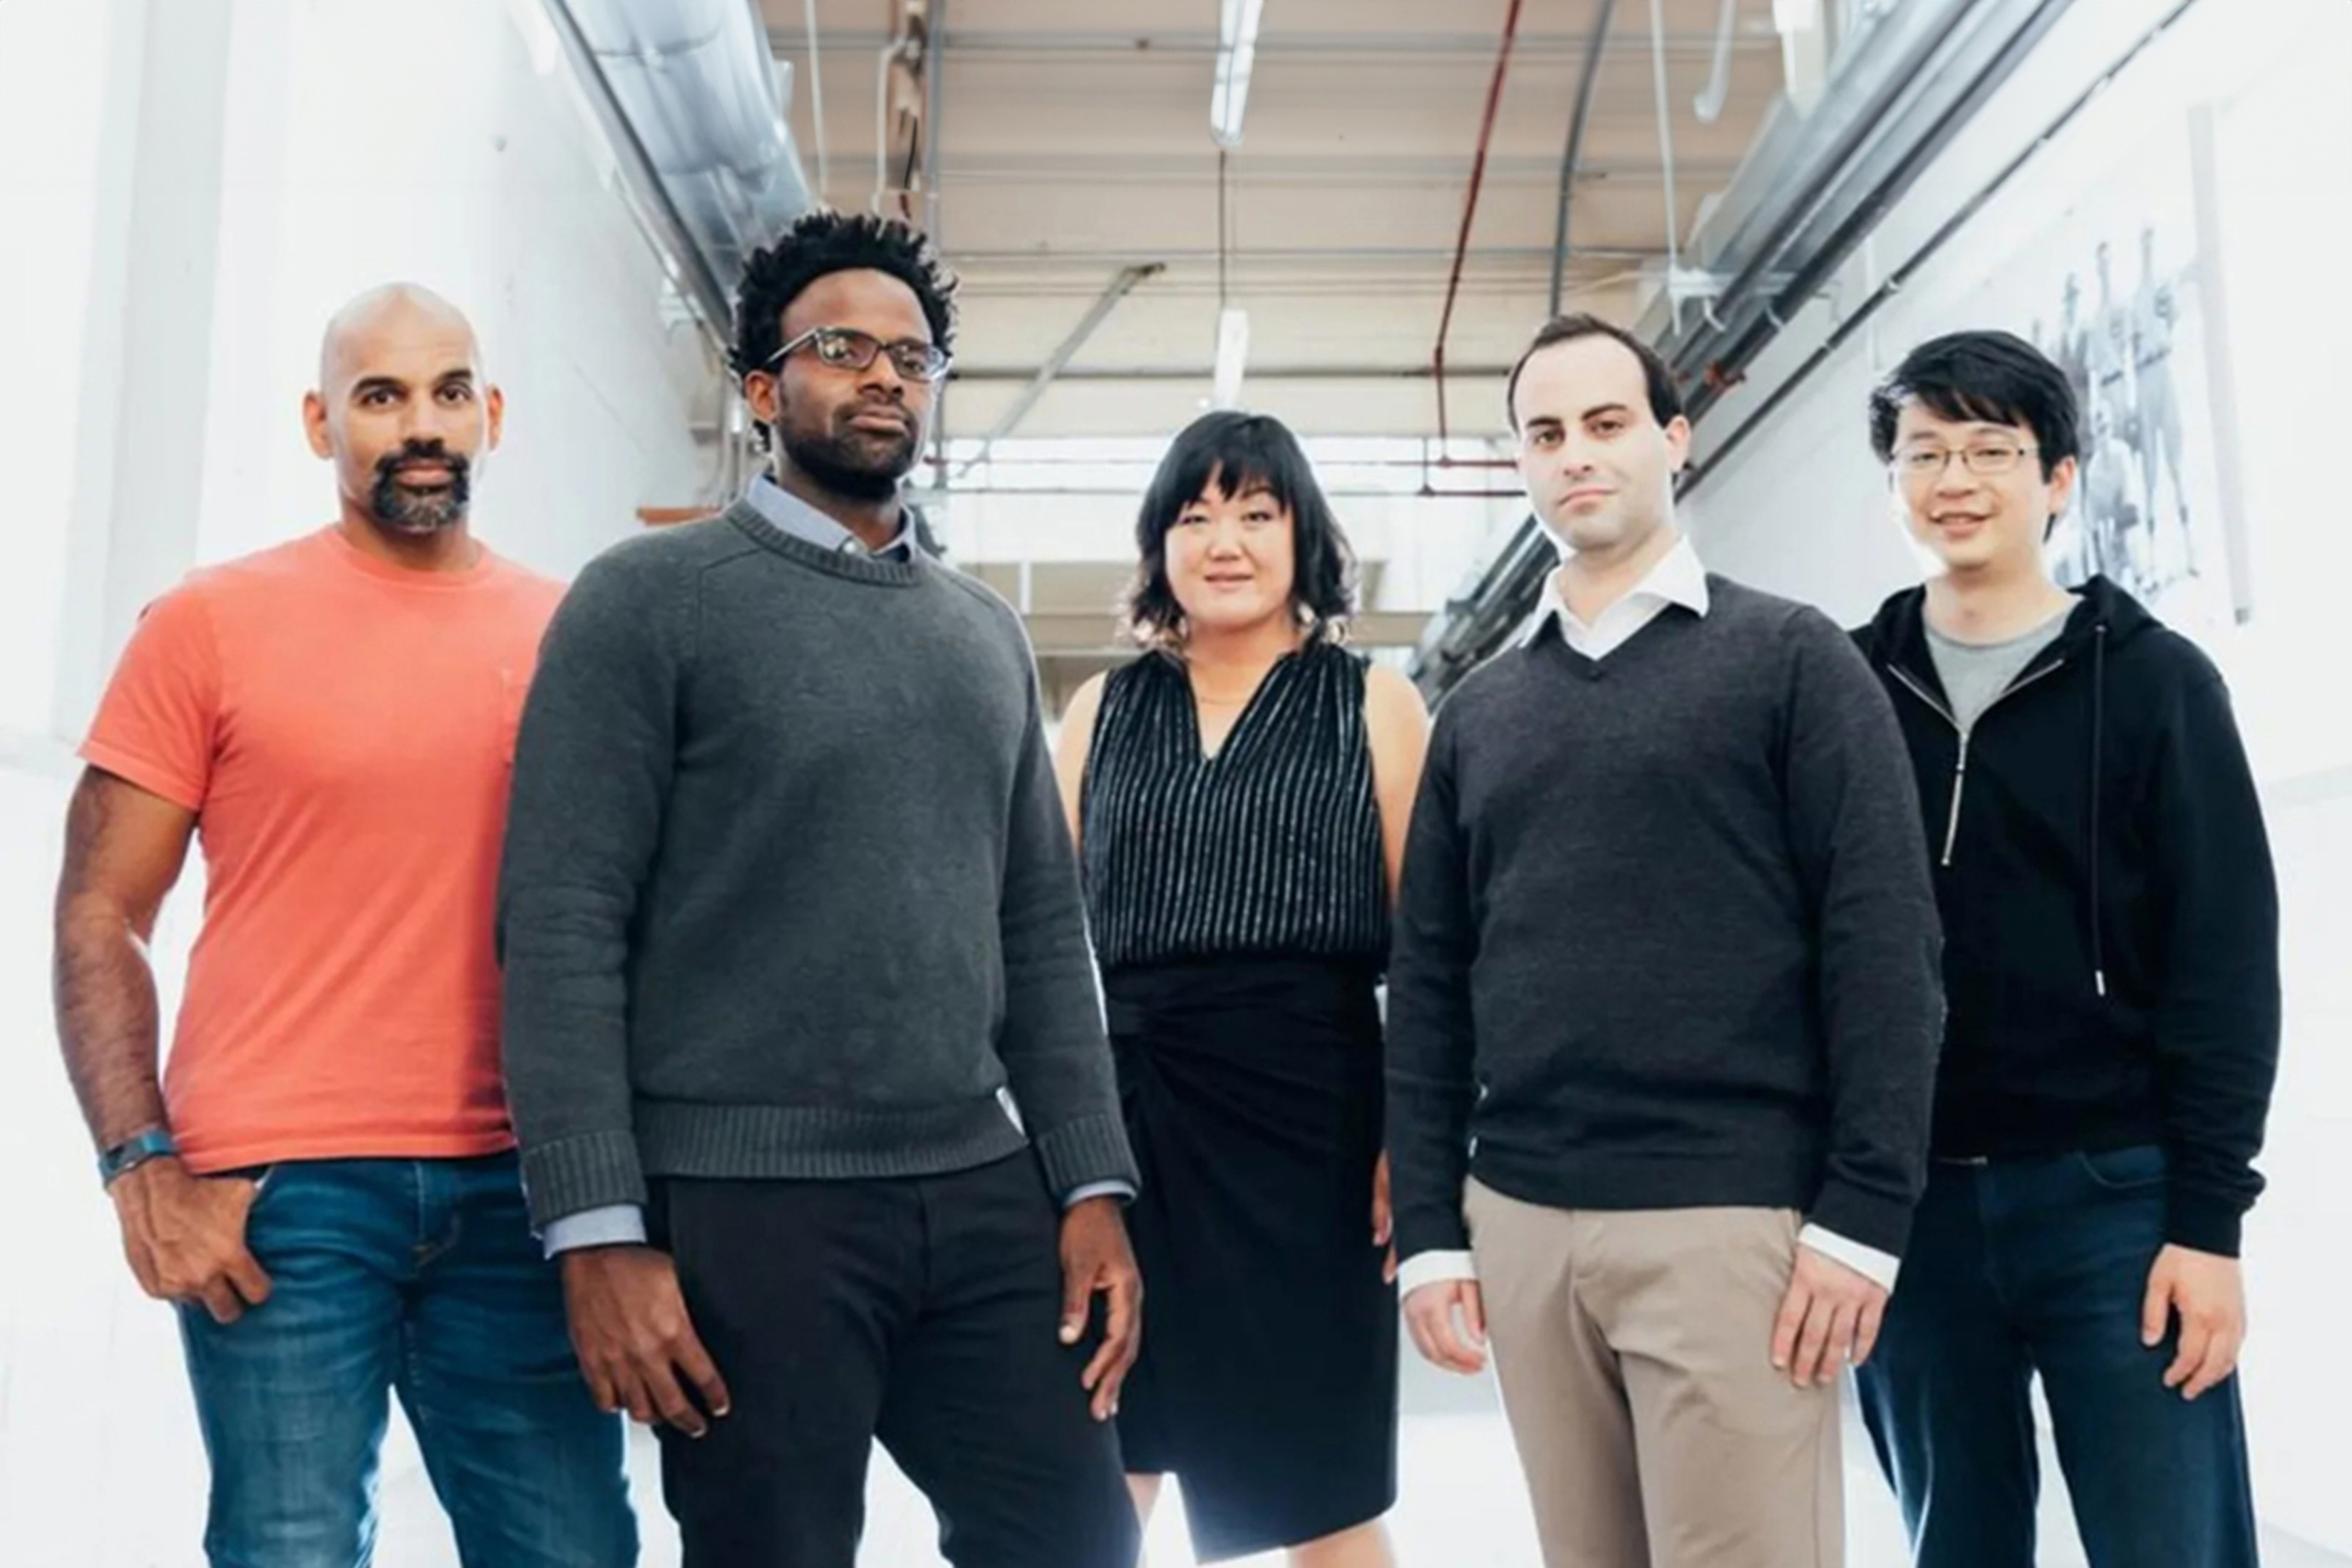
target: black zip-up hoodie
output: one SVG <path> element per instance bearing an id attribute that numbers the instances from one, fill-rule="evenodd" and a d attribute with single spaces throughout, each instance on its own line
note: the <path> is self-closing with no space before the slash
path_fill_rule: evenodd
<path id="1" fill-rule="evenodd" d="M 2276 889 L 2259 801 L 2220 672 L 2195 646 L 2102 576 L 2086 584 L 2061 634 L 1961 737 L 1925 641 L 1922 588 L 1894 595 L 1855 639 L 1889 689 L 1915 764 L 1943 924 L 1948 1024 L 1938 1076 L 1932 1152 L 1944 1158 L 2028 1157 L 2161 1143 L 2169 1154 L 2168 1238 L 2200 1251 L 2236 1256 L 2242 1218 L 2263 1184 L 2251 1164 L 2262 1143 L 2281 1034 Z"/>

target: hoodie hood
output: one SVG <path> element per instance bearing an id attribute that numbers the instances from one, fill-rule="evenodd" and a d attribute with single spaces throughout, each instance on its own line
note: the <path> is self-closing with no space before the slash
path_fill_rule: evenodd
<path id="1" fill-rule="evenodd" d="M 2106 628 L 2105 647 L 2111 654 L 2163 626 L 2138 600 L 2102 574 L 2072 590 L 2080 599 L 2051 649 L 2034 662 L 2037 668 L 2053 659 L 2093 655 L 2098 628 Z M 1892 666 L 1941 690 L 1926 642 L 1924 610 L 1927 590 L 1923 584 L 1888 597 L 1856 640 L 1874 665 Z"/>

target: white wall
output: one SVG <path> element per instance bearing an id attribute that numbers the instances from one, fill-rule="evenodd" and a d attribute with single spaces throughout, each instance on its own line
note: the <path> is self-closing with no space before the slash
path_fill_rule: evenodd
<path id="1" fill-rule="evenodd" d="M 2352 1492 L 2343 1487 L 2352 1360 L 2340 1305 L 2352 1286 L 2352 1061 L 2342 1048 L 2352 1019 L 2352 978 L 2341 958 L 2352 942 L 2352 704 L 2344 696 L 2340 599 L 2352 560 L 2338 468 L 2345 445 L 2337 372 L 2352 356 L 2352 321 L 2331 279 L 2348 238 L 2345 177 L 2352 169 L 2352 108 L 2340 85 L 2352 62 L 2352 10 L 2336 0 L 2269 0 L 2263 6 L 2204 0 L 2115 81 L 1757 434 L 1733 451 L 1690 500 L 1691 526 L 1712 566 L 1748 581 L 1816 600 L 1851 622 L 1917 574 L 1864 437 L 1866 391 L 1917 340 L 1963 325 L 2024 327 L 2048 299 L 2003 299 L 1985 285 L 2036 265 L 2035 248 L 2114 203 L 2113 171 L 2159 163 L 2199 105 L 2212 112 L 2221 254 L 2199 257 L 2201 277 L 2219 279 L 2202 307 L 2228 319 L 2226 389 L 2237 401 L 2252 618 L 2200 625 L 2198 635 L 2226 671 L 2264 793 L 2283 884 L 2288 1033 L 2264 1168 L 2273 1184 L 2246 1233 L 2252 1334 L 2244 1364 L 2260 1509 L 2266 1521 L 2318 1545 L 2352 1552 Z M 2165 9 L 2170 0 L 2105 0 L 2073 8 L 2028 65 L 1889 219 L 1839 285 L 1847 310 Z M 1806 345 L 1801 340 L 1759 364 L 1752 384 L 1709 419 L 1712 441 L 1743 418 Z M 1836 310 L 1822 305 L 1794 337 L 1818 333 Z M 2119 283 L 2136 276 L 2136 258 L 2118 246 Z"/>
<path id="2" fill-rule="evenodd" d="M 244 552 L 322 525 L 335 511 L 331 473 L 304 446 L 298 418 L 325 318 L 352 293 L 397 277 L 426 283 L 469 311 L 509 404 L 507 445 L 483 473 L 476 523 L 497 548 L 562 575 L 635 526 L 635 507 L 711 500 L 718 457 L 688 434 L 712 375 L 694 333 L 663 300 L 663 272 L 609 179 L 610 163 L 562 68 L 541 75 L 514 21 L 527 0 L 79 0 L 0 6 L 0 435 L 9 482 L 8 565 L 0 574 L 0 1181 L 19 1210 L 0 1285 L 0 1561 L 115 1567 L 196 1563 L 205 1477 L 170 1312 L 135 1293 L 56 1052 L 47 1001 L 48 922 L 73 742 L 137 603 L 196 563 Z M 169 1004 L 194 913 L 193 886 L 173 899 L 159 944 Z"/>

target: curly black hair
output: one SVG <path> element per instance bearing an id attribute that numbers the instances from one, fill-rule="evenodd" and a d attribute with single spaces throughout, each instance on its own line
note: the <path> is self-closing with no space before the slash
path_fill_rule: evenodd
<path id="1" fill-rule="evenodd" d="M 1341 642 L 1353 609 L 1358 574 L 1352 550 L 1297 438 L 1280 421 L 1265 415 L 1219 410 L 1201 416 L 1178 436 L 1155 473 L 1141 503 L 1136 527 L 1139 563 L 1122 605 L 1125 635 L 1142 647 L 1171 650 L 1182 644 L 1184 616 L 1167 576 L 1165 541 L 1169 530 L 1213 479 L 1221 494 L 1232 498 L 1262 485 L 1293 518 L 1294 564 L 1293 605 L 1312 641 Z"/>
<path id="2" fill-rule="evenodd" d="M 767 367 L 782 343 L 782 317 L 792 301 L 818 278 L 843 270 L 873 269 L 898 279 L 916 294 L 936 345 L 951 353 L 956 318 L 954 298 L 959 283 L 923 235 L 899 220 L 821 209 L 803 214 L 775 243 L 751 254 L 738 289 L 734 342 L 729 357 L 736 377 Z"/>

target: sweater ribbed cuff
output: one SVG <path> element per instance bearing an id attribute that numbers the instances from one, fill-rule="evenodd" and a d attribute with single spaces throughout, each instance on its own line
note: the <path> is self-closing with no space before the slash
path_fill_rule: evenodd
<path id="1" fill-rule="evenodd" d="M 524 1148 L 521 1173 L 532 1224 L 538 1231 L 567 1215 L 614 1205 L 646 1205 L 647 1194 L 634 1134 L 626 1131 L 608 1131 L 577 1135 Z"/>
<path id="2" fill-rule="evenodd" d="M 2168 1243 L 2203 1253 L 2233 1258 L 2240 1256 L 2243 1210 L 2234 1199 L 2176 1184 L 2168 1189 L 2166 1238 Z"/>
<path id="3" fill-rule="evenodd" d="M 1907 1241 L 1914 1204 L 1892 1199 L 1832 1178 L 1825 1181 L 1805 1217 L 1810 1223 L 1899 1260 Z"/>
<path id="4" fill-rule="evenodd" d="M 1034 1145 L 1050 1191 L 1058 1198 L 1091 1183 L 1118 1181 L 1139 1190 L 1140 1177 L 1119 1118 L 1112 1113 L 1084 1117 L 1044 1131 L 1034 1138 Z"/>

